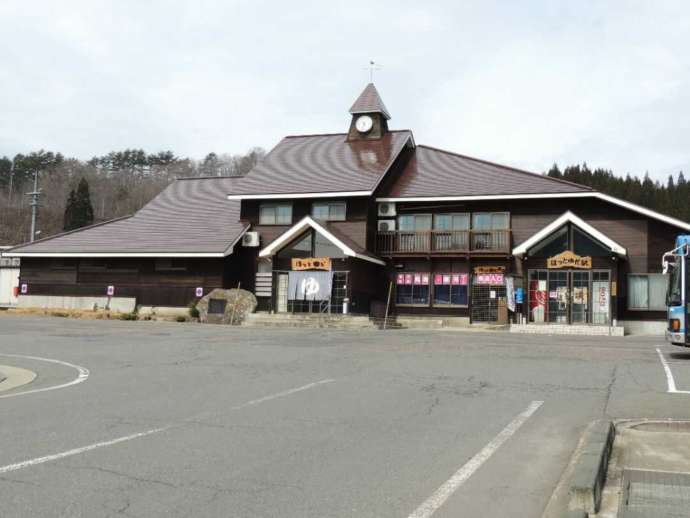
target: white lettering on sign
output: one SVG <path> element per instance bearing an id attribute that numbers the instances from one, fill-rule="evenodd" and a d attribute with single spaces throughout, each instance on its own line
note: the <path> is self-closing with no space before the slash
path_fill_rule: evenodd
<path id="1" fill-rule="evenodd" d="M 301 291 L 306 297 L 315 296 L 320 290 L 320 285 L 317 279 L 313 277 L 309 277 L 302 280 Z"/>
<path id="2" fill-rule="evenodd" d="M 504 274 L 496 273 L 488 273 L 486 274 L 478 274 L 476 277 L 476 283 L 479 284 L 502 285 L 504 282 Z"/>

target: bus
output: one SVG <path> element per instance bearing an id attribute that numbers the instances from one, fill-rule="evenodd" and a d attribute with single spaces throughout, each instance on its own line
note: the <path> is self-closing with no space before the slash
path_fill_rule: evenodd
<path id="1" fill-rule="evenodd" d="M 687 315 L 685 309 L 690 301 L 688 295 L 688 262 L 690 246 L 690 235 L 679 235 L 676 239 L 675 248 L 663 255 L 662 260 L 663 273 L 668 274 L 668 284 L 666 297 L 667 317 L 666 341 L 679 346 L 690 347 L 690 342 L 688 334 Z"/>

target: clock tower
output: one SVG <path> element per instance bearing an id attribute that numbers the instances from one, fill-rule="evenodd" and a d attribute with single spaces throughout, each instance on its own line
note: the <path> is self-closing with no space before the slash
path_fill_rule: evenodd
<path id="1" fill-rule="evenodd" d="M 373 83 L 369 83 L 353 104 L 349 111 L 352 116 L 352 120 L 348 134 L 348 141 L 380 139 L 388 130 L 388 126 L 387 121 L 391 118 L 376 88 Z"/>

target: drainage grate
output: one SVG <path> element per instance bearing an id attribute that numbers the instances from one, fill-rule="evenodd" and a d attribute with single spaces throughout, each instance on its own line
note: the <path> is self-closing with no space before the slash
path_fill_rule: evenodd
<path id="1" fill-rule="evenodd" d="M 638 470 L 623 470 L 623 486 L 624 492 L 619 511 L 619 518 L 687 518 L 690 507 L 690 473 L 680 473 Z"/>

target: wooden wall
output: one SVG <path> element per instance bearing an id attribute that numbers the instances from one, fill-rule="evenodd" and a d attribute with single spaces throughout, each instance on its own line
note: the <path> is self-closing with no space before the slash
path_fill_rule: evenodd
<path id="1" fill-rule="evenodd" d="M 91 268 L 85 259 L 22 258 L 19 282 L 28 284 L 28 295 L 104 296 L 109 285 L 115 286 L 115 296 L 128 297 L 136 297 L 138 305 L 185 306 L 195 299 L 195 287 L 203 287 L 205 293 L 215 288 L 234 287 L 237 280 L 244 279 L 249 269 L 242 265 L 240 259 L 247 260 L 244 253 L 226 258 L 199 258 L 181 259 L 186 265 L 186 271 L 157 271 L 155 267 L 155 259 L 108 259 L 106 269 Z M 250 289 L 254 289 L 252 280 Z"/>

